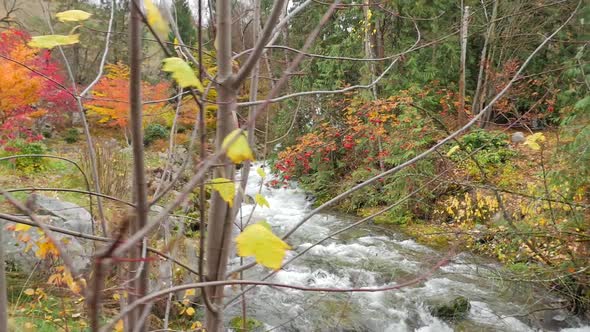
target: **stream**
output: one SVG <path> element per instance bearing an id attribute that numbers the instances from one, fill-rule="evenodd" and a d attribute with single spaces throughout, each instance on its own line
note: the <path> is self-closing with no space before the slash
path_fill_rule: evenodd
<path id="1" fill-rule="evenodd" d="M 559 306 L 558 298 L 541 290 L 532 289 L 531 284 L 503 281 L 499 272 L 501 266 L 495 262 L 466 253 L 460 253 L 424 281 L 396 290 L 381 292 L 336 293 L 308 292 L 283 288 L 259 287 L 247 293 L 247 315 L 263 323 L 261 331 L 499 331 L 590 331 L 589 327 L 562 310 L 539 310 L 543 308 Z M 369 225 L 361 225 L 324 242 L 290 264 L 268 280 L 274 282 L 311 287 L 349 288 L 354 287 L 382 287 L 402 283 L 427 273 L 438 262 L 446 257 L 447 253 L 421 245 L 400 233 Z M 241 216 L 245 223 L 254 207 L 251 223 L 266 220 L 272 227 L 275 234 L 284 234 L 295 225 L 312 209 L 304 191 L 293 184 L 289 188 L 272 189 L 262 185 L 262 193 L 271 205 L 269 209 L 249 204 L 243 206 Z M 293 234 L 287 241 L 292 248 L 287 254 L 285 261 L 331 233 L 359 219 L 355 217 L 328 212 L 316 215 Z M 434 305 L 449 302 L 459 296 L 467 297 L 471 306 L 464 319 L 453 322 L 442 320 L 431 315 L 429 308 Z M 257 164 L 252 168 L 246 193 L 252 197 L 258 192 L 263 180 L 256 171 Z M 270 273 L 268 269 L 257 266 L 243 273 L 245 279 L 260 279 Z M 241 305 L 239 301 L 228 307 L 227 319 L 241 315 Z M 227 291 L 228 299 L 239 293 L 239 286 Z M 231 261 L 230 269 L 240 266 L 239 257 Z M 270 170 L 266 168 L 267 180 L 271 179 Z"/>

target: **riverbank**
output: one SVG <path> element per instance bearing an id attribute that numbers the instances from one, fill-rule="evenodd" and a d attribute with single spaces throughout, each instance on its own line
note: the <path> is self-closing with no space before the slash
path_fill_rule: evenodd
<path id="1" fill-rule="evenodd" d="M 375 224 L 407 234 L 420 243 L 436 249 L 466 251 L 494 259 L 503 264 L 506 275 L 519 280 L 527 280 L 568 299 L 567 307 L 571 313 L 590 319 L 590 275 L 588 271 L 588 252 L 587 240 L 590 235 L 588 201 L 583 180 L 578 174 L 563 173 L 567 163 L 564 147 L 575 141 L 567 132 L 549 131 L 526 135 L 514 131 L 513 137 L 493 131 L 475 131 L 463 137 L 436 158 L 427 159 L 406 170 L 376 183 L 345 198 L 335 209 L 341 212 L 367 217 L 388 206 L 395 205 L 387 212 L 373 219 Z M 318 185 L 317 179 L 323 177 L 322 172 L 302 175 L 300 181 L 303 187 L 318 197 L 317 206 L 339 192 L 343 192 L 362 180 L 380 174 L 379 169 L 357 165 L 357 169 L 345 176 L 344 180 L 327 187 Z"/>

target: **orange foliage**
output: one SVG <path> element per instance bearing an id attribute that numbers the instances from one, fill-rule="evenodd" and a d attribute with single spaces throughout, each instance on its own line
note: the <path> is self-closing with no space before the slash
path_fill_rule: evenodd
<path id="1" fill-rule="evenodd" d="M 3 74 L 3 78 L 0 81 L 0 108 L 3 117 L 10 117 L 11 111 L 37 102 L 40 96 L 40 92 L 43 87 L 43 78 L 39 76 L 32 76 L 30 70 L 19 64 L 0 58 L 0 70 Z M 9 52 L 8 57 L 26 65 L 31 65 L 36 57 L 35 51 L 22 44 L 17 46 Z"/>
<path id="2" fill-rule="evenodd" d="M 98 116 L 98 122 L 112 126 L 126 128 L 128 123 L 129 109 L 129 68 L 125 65 L 121 63 L 111 64 L 106 66 L 107 74 L 99 80 L 92 90 L 93 99 L 85 102 L 85 106 L 90 112 L 88 114 Z M 167 81 L 156 84 L 151 84 L 147 82 L 142 82 L 142 97 L 144 101 L 165 99 L 169 97 L 170 85 Z M 146 122 L 153 122 L 163 117 L 165 113 L 170 111 L 167 100 L 164 102 L 149 104 L 143 106 L 144 117 Z"/>

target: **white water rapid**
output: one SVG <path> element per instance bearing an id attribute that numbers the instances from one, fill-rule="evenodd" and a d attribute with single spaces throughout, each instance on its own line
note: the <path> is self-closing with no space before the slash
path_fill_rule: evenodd
<path id="1" fill-rule="evenodd" d="M 453 257 L 451 262 L 442 267 L 425 281 L 398 290 L 376 293 L 321 293 L 265 287 L 258 287 L 247 293 L 247 315 L 263 323 L 261 331 L 480 331 L 590 331 L 587 327 L 580 327 L 580 322 L 561 311 L 542 311 L 532 314 L 528 313 L 554 304 L 557 299 L 546 293 L 536 293 L 529 286 L 501 280 L 496 272 L 500 267 L 495 263 L 464 253 Z M 379 287 L 398 284 L 417 277 L 427 272 L 446 255 L 412 240 L 400 234 L 369 225 L 364 225 L 350 230 L 315 247 L 268 280 L 275 282 L 313 287 Z M 294 185 L 288 188 L 270 189 L 262 184 L 262 193 L 270 204 L 270 208 L 256 207 L 251 222 L 265 220 L 272 226 L 274 233 L 280 236 L 297 224 L 310 209 L 305 193 Z M 287 253 L 287 260 L 327 235 L 354 222 L 354 217 L 327 213 L 316 215 L 286 241 L 294 248 Z M 460 295 L 469 299 L 471 307 L 464 319 L 454 322 L 445 321 L 432 316 L 428 307 L 451 301 Z M 252 196 L 258 193 L 262 180 L 256 171 L 258 164 L 252 168 L 246 193 Z M 259 279 L 270 273 L 268 269 L 258 266 L 243 273 L 245 279 Z M 229 307 L 227 319 L 241 315 L 241 305 L 238 301 Z M 243 223 L 247 220 L 254 206 L 245 204 L 241 212 Z M 239 292 L 239 286 L 227 291 L 229 299 Z M 231 261 L 230 269 L 239 266 L 239 257 Z M 270 180 L 270 169 L 265 169 L 267 175 Z"/>

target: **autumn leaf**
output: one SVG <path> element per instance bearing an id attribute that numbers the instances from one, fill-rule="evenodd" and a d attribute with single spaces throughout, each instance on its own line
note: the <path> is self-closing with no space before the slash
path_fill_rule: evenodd
<path id="1" fill-rule="evenodd" d="M 24 224 L 16 224 L 15 228 L 14 226 L 14 231 L 16 232 L 21 231 L 25 231 L 29 230 L 32 226 Z"/>
<path id="2" fill-rule="evenodd" d="M 123 332 L 124 330 L 124 324 L 123 320 L 119 320 L 114 327 L 114 331 L 119 332 Z"/>
<path id="3" fill-rule="evenodd" d="M 460 149 L 460 146 L 456 145 L 454 146 L 450 149 L 449 150 L 446 155 L 448 157 L 449 157 L 454 154 L 454 153 Z"/>
<path id="4" fill-rule="evenodd" d="M 81 10 L 70 10 L 62 12 L 56 14 L 56 17 L 59 21 L 64 22 L 74 22 L 86 20 L 92 16 L 93 15 L 89 13 Z"/>
<path id="5" fill-rule="evenodd" d="M 52 241 L 46 238 L 47 239 L 43 240 L 37 241 L 38 250 L 35 253 L 38 258 L 43 259 L 47 258 L 49 256 L 57 257 L 59 256 L 59 252 L 56 247 Z"/>
<path id="6" fill-rule="evenodd" d="M 74 34 L 72 35 L 52 35 L 34 36 L 28 44 L 30 47 L 41 48 L 45 48 L 50 49 L 57 46 L 62 46 L 74 44 L 79 43 L 79 34 Z"/>
<path id="7" fill-rule="evenodd" d="M 233 182 L 228 179 L 224 178 L 215 178 L 210 181 L 210 187 L 219 193 L 223 200 L 227 202 L 230 207 L 233 205 L 233 201 L 235 196 L 235 186 Z"/>
<path id="8" fill-rule="evenodd" d="M 260 177 L 264 179 L 266 176 L 266 174 L 263 168 L 261 167 L 257 169 L 257 172 Z"/>
<path id="9" fill-rule="evenodd" d="M 191 307 L 190 307 L 186 309 L 185 314 L 189 316 L 193 316 L 195 313 L 195 309 Z"/>
<path id="10" fill-rule="evenodd" d="M 29 296 L 33 296 L 35 293 L 34 289 L 30 288 L 29 288 L 25 290 L 24 293 L 25 295 Z"/>
<path id="11" fill-rule="evenodd" d="M 160 37 L 164 37 L 168 35 L 169 31 L 168 25 L 162 16 L 159 10 L 155 4 L 150 0 L 145 0 L 144 3 L 146 11 L 146 17 L 148 23 Z"/>
<path id="12" fill-rule="evenodd" d="M 247 140 L 247 134 L 239 129 L 236 129 L 226 136 L 222 144 L 222 149 L 226 150 L 226 153 L 229 159 L 233 161 L 236 165 L 244 161 L 249 160 L 253 161 L 254 157 Z"/>
<path id="13" fill-rule="evenodd" d="M 270 208 L 270 206 L 268 202 L 264 196 L 260 194 L 256 194 L 255 197 L 255 201 L 258 205 L 263 206 L 267 206 L 265 207 Z"/>
<path id="14" fill-rule="evenodd" d="M 254 224 L 246 227 L 244 231 L 236 238 L 237 250 L 238 256 L 254 256 L 257 262 L 264 266 L 277 270 L 280 268 L 286 252 L 291 247 L 278 237 L 268 228 L 260 224 Z"/>
<path id="15" fill-rule="evenodd" d="M 546 139 L 542 132 L 541 134 L 540 132 L 528 136 L 525 141 L 524 144 L 528 146 L 533 150 L 540 150 L 541 147 L 539 143 L 545 141 Z"/>
<path id="16" fill-rule="evenodd" d="M 171 73 L 173 78 L 176 80 L 177 84 L 183 88 L 192 87 L 190 86 L 197 88 L 201 93 L 204 92 L 203 86 L 196 76 L 190 65 L 180 58 L 176 57 L 171 57 L 163 60 L 163 71 Z"/>

